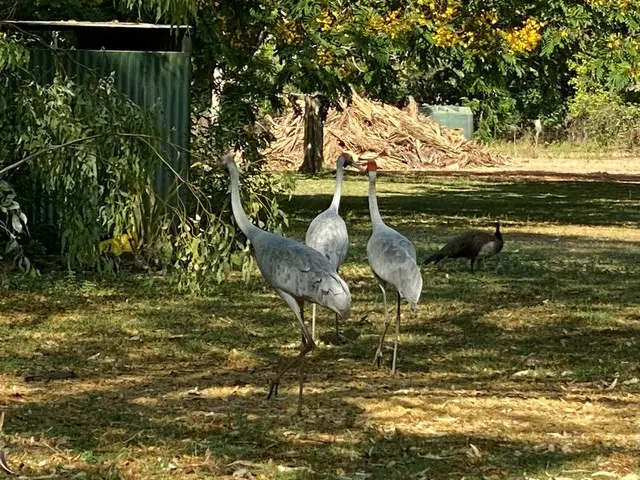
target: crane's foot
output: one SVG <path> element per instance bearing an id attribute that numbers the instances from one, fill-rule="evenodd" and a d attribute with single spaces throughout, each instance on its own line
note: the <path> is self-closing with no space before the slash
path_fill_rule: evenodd
<path id="1" fill-rule="evenodd" d="M 0 469 L 5 473 L 10 476 L 17 476 L 18 474 L 10 469 L 7 463 L 4 452 L 0 449 Z"/>
<path id="2" fill-rule="evenodd" d="M 278 392 L 279 380 L 276 380 L 271 384 L 269 392 L 267 397 L 268 401 L 273 396 L 274 399 L 278 397 Z"/>
<path id="3" fill-rule="evenodd" d="M 350 339 L 341 333 L 337 332 L 336 333 L 336 343 L 339 344 L 343 345 L 349 343 L 350 343 Z"/>
<path id="4" fill-rule="evenodd" d="M 382 359 L 383 356 L 382 353 L 380 349 L 379 348 L 376 352 L 374 359 L 374 365 L 377 365 L 378 369 L 381 365 Z"/>

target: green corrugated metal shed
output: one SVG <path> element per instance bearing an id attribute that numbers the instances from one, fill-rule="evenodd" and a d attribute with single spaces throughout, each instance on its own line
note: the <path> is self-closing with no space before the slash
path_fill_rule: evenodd
<path id="1" fill-rule="evenodd" d="M 168 134 L 170 142 L 181 147 L 181 152 L 171 148 L 164 148 L 164 152 L 170 164 L 178 171 L 185 172 L 189 164 L 187 152 L 189 145 L 190 122 L 189 89 L 190 84 L 189 57 L 180 52 L 92 51 L 85 50 L 65 51 L 65 55 L 59 56 L 57 60 L 70 75 L 80 81 L 86 76 L 90 69 L 100 76 L 108 76 L 111 72 L 115 72 L 116 86 L 135 103 L 156 113 L 159 127 L 163 133 Z M 32 52 L 33 67 L 41 78 L 52 78 L 56 67 L 52 53 L 48 50 L 37 50 Z M 154 185 L 157 192 L 165 192 L 173 179 L 173 175 L 165 166 L 155 177 Z"/>
<path id="2" fill-rule="evenodd" d="M 191 74 L 190 43 L 186 26 L 174 27 L 165 25 L 112 23 L 16 21 L 6 22 L 26 30 L 73 31 L 76 35 L 78 49 L 64 50 L 55 57 L 51 50 L 39 49 L 32 52 L 31 63 L 42 80 L 52 79 L 56 68 L 62 68 L 80 82 L 91 71 L 101 76 L 107 76 L 114 72 L 117 87 L 135 103 L 156 113 L 159 128 L 178 149 L 165 145 L 162 150 L 171 167 L 186 176 L 190 162 L 188 153 L 190 132 L 190 96 Z M 155 172 L 154 187 L 157 193 L 165 193 L 175 179 L 173 173 L 164 165 Z M 39 220 L 52 220 L 54 215 L 52 207 L 41 205 Z M 155 47 L 164 50 L 151 50 Z"/>

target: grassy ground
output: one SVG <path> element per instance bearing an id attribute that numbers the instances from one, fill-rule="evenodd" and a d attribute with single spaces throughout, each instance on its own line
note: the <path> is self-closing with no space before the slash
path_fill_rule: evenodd
<path id="1" fill-rule="evenodd" d="M 372 365 L 375 342 L 383 321 L 381 299 L 366 262 L 365 244 L 369 234 L 365 179 L 348 178 L 342 208 L 353 240 L 344 274 L 353 294 L 353 320 L 342 325 L 353 341 L 344 347 L 332 345 L 332 313 L 319 311 L 324 344 L 309 356 L 304 418 L 295 418 L 296 374 L 284 377 L 280 400 L 266 401 L 267 389 L 278 362 L 296 354 L 299 332 L 291 313 L 262 279 L 228 282 L 208 298 L 192 299 L 173 293 L 161 281 L 129 276 L 110 281 L 49 275 L 34 285 L 15 280 L 0 295 L 0 404 L 6 413 L 3 437 L 11 464 L 24 473 L 59 478 L 138 478 L 379 479 L 618 478 L 637 472 L 640 455 L 640 367 L 638 363 L 640 324 L 640 267 L 638 263 L 640 195 L 637 185 L 622 183 L 419 177 L 404 179 L 385 177 L 378 179 L 382 217 L 414 241 L 422 259 L 454 233 L 471 226 L 489 229 L 495 217 L 504 222 L 505 250 L 473 277 L 463 261 L 423 269 L 425 284 L 419 311 L 403 316 L 397 376 L 389 376 L 389 361 L 379 370 Z M 295 197 L 285 207 L 292 216 L 291 237 L 302 238 L 309 220 L 328 205 L 333 179 L 300 180 Z M 23 375 L 72 368 L 78 379 L 24 382 Z"/>
<path id="2" fill-rule="evenodd" d="M 491 146 L 493 149 L 507 156 L 510 160 L 506 165 L 478 170 L 500 170 L 529 172 L 565 174 L 569 173 L 580 174 L 606 173 L 615 175 L 636 176 L 634 181 L 638 181 L 637 177 L 640 173 L 640 162 L 638 162 L 638 151 L 631 151 L 609 148 L 604 148 L 591 144 L 562 142 L 540 143 L 537 147 L 530 141 L 525 140 L 514 142 L 499 142 Z"/>

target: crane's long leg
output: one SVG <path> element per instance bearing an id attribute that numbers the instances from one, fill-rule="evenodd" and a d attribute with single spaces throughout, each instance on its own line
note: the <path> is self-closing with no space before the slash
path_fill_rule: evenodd
<path id="1" fill-rule="evenodd" d="M 400 314 L 401 298 L 400 293 L 397 293 L 397 303 L 396 326 L 396 330 L 395 335 L 393 355 L 391 375 L 395 375 L 396 363 L 397 351 L 399 339 L 400 323 Z"/>
<path id="2" fill-rule="evenodd" d="M 475 273 L 474 270 L 474 264 L 476 260 L 476 258 L 474 257 L 472 257 L 470 262 L 471 272 L 471 273 Z"/>
<path id="3" fill-rule="evenodd" d="M 281 378 L 291 367 L 300 362 L 299 374 L 300 376 L 300 387 L 297 414 L 301 414 L 303 384 L 304 380 L 304 356 L 316 346 L 304 323 L 304 303 L 299 301 L 289 294 L 281 290 L 276 290 L 279 295 L 285 300 L 295 314 L 301 328 L 302 338 L 300 353 L 292 359 L 286 362 L 274 379 L 271 385 L 267 399 L 277 395 L 278 386 Z"/>
<path id="4" fill-rule="evenodd" d="M 374 359 L 374 364 L 376 364 L 379 368 L 381 364 L 382 354 L 382 348 L 383 344 L 390 322 L 390 320 L 387 308 L 386 293 L 385 289 L 381 280 L 379 280 L 379 287 L 382 291 L 384 307 L 385 317 L 385 326 L 382 334 L 379 341 L 379 345 L 376 352 Z"/>
<path id="5" fill-rule="evenodd" d="M 315 342 L 317 338 L 316 336 L 315 329 L 316 309 L 316 303 L 312 304 L 312 337 Z"/>
<path id="6" fill-rule="evenodd" d="M 316 304 L 312 304 L 312 330 L 311 334 L 314 341 L 317 341 L 317 337 L 315 331 Z M 336 338 L 338 342 L 345 341 L 345 337 L 340 333 L 339 328 L 339 316 L 336 312 L 335 317 Z"/>
<path id="7" fill-rule="evenodd" d="M 5 444 L 3 442 L 0 446 L 0 469 L 5 473 L 10 476 L 17 476 L 18 474 L 10 469 L 7 463 L 3 449 Z M 0 432 L 3 430 L 5 414 L 3 410 L 0 414 Z"/>
<path id="8" fill-rule="evenodd" d="M 341 334 L 339 330 L 339 316 L 336 312 L 335 317 L 336 337 L 336 343 L 345 343 L 349 340 Z M 338 266 L 337 274 L 338 273 L 339 273 L 340 266 Z"/>
<path id="9" fill-rule="evenodd" d="M 305 375 L 304 373 L 305 359 L 305 355 L 308 351 L 308 344 L 303 336 L 303 341 L 301 342 L 300 353 L 301 356 L 298 368 L 299 380 L 299 389 L 298 404 L 296 412 L 297 417 L 302 415 L 302 406 L 303 388 Z"/>

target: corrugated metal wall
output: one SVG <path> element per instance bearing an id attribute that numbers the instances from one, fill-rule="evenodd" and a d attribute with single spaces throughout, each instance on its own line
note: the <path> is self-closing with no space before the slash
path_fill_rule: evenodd
<path id="1" fill-rule="evenodd" d="M 190 131 L 190 94 L 191 72 L 190 56 L 188 52 L 155 52 L 76 50 L 66 51 L 55 58 L 49 50 L 33 50 L 31 60 L 32 66 L 40 79 L 47 81 L 52 79 L 56 68 L 61 68 L 81 82 L 86 74 L 91 70 L 101 76 L 107 76 L 115 72 L 116 86 L 135 103 L 156 113 L 159 127 L 168 137 L 171 143 L 181 147 L 177 149 L 165 145 L 162 150 L 169 164 L 177 171 L 186 176 L 190 162 L 188 154 Z M 168 190 L 176 178 L 167 166 L 157 168 L 154 180 L 155 191 L 163 195 Z M 34 223 L 41 221 L 53 221 L 55 214 L 51 205 L 42 204 L 34 209 Z"/>

